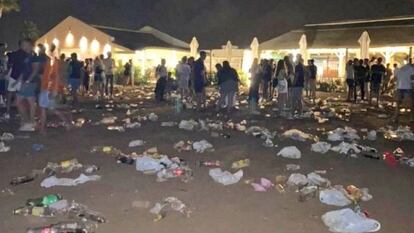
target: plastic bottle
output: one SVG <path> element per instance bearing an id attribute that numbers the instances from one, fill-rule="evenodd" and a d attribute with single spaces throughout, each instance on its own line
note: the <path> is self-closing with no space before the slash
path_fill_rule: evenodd
<path id="1" fill-rule="evenodd" d="M 58 201 L 62 200 L 62 196 L 57 194 L 53 194 L 51 195 L 47 195 L 43 197 L 39 198 L 32 199 L 28 199 L 26 203 L 27 206 L 40 206 L 38 207 L 44 206 L 48 206 L 52 204 L 57 202 Z"/>
<path id="2" fill-rule="evenodd" d="M 17 177 L 12 179 L 10 183 L 10 184 L 14 186 L 30 182 L 34 180 L 35 178 L 36 180 L 37 174 L 33 173 L 30 174 L 25 176 L 23 176 Z"/>
<path id="3" fill-rule="evenodd" d="M 233 163 L 231 167 L 233 169 L 239 169 L 244 168 L 250 166 L 250 159 L 243 159 L 245 160 L 241 160 L 234 162 Z"/>
<path id="4" fill-rule="evenodd" d="M 21 215 L 28 216 L 28 215 L 40 217 L 50 217 L 54 215 L 54 211 L 47 207 L 29 206 L 25 206 L 27 207 L 21 207 L 14 210 L 13 213 L 15 215 Z"/>
<path id="5" fill-rule="evenodd" d="M 134 164 L 135 160 L 133 158 L 126 156 L 120 156 L 117 158 L 117 162 L 119 163 L 131 165 Z"/>
<path id="6" fill-rule="evenodd" d="M 26 233 L 93 233 L 96 231 L 97 227 L 98 226 L 94 223 L 88 222 L 60 222 L 62 223 L 53 224 L 53 225 L 35 228 L 31 228 L 26 231 Z"/>
<path id="7" fill-rule="evenodd" d="M 71 159 L 73 160 L 69 160 L 61 161 L 60 163 L 60 167 L 63 169 L 67 169 L 78 164 L 79 164 L 79 163 L 77 159 Z"/>
<path id="8" fill-rule="evenodd" d="M 209 167 L 207 168 L 221 167 L 221 162 L 219 161 L 198 161 L 197 164 L 198 167 Z"/>

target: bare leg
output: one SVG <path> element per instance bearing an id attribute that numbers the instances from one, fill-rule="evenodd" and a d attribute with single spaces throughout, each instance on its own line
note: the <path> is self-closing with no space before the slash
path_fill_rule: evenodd
<path id="1" fill-rule="evenodd" d="M 40 121 L 40 132 L 44 134 L 45 132 L 46 134 L 46 130 L 47 114 L 47 109 L 43 108 L 41 108 Z"/>
<path id="2" fill-rule="evenodd" d="M 17 108 L 19 113 L 21 117 L 21 121 L 22 123 L 26 123 L 28 121 L 28 117 L 25 106 L 24 105 L 24 99 L 22 97 L 18 96 L 17 95 L 16 102 Z"/>
<path id="3" fill-rule="evenodd" d="M 27 98 L 29 104 L 30 118 L 30 123 L 34 123 L 35 122 L 36 110 L 36 101 L 35 97 L 31 97 Z"/>

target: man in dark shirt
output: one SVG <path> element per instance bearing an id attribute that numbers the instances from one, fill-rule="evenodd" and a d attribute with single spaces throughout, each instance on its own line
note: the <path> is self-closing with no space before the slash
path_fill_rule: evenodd
<path id="1" fill-rule="evenodd" d="M 354 67 L 355 83 L 355 92 L 354 99 L 356 103 L 357 99 L 356 86 L 360 86 L 361 100 L 364 100 L 365 96 L 365 79 L 366 81 L 368 71 L 366 67 L 363 66 L 363 60 L 358 60 L 358 62 L 356 62 Z"/>
<path id="2" fill-rule="evenodd" d="M 296 111 L 299 117 L 302 115 L 303 109 L 302 100 L 302 96 L 304 85 L 305 68 L 303 64 L 304 61 L 300 55 L 298 55 L 297 60 L 297 64 L 295 67 L 295 76 L 294 80 L 292 84 L 292 115 L 295 116 Z"/>
<path id="3" fill-rule="evenodd" d="M 266 60 L 265 58 L 263 65 L 263 73 L 262 78 L 263 80 L 262 85 L 263 83 L 262 89 L 263 87 L 262 94 L 262 99 L 265 101 L 269 100 L 270 96 L 269 94 L 271 93 L 269 89 L 271 80 L 272 78 L 272 65 L 269 60 Z"/>
<path id="4" fill-rule="evenodd" d="M 205 104 L 205 91 L 206 71 L 204 63 L 205 60 L 207 55 L 206 52 L 202 51 L 200 53 L 200 58 L 196 61 L 194 62 L 193 71 L 193 84 L 194 90 L 196 94 L 197 100 L 197 109 L 200 110 Z"/>
<path id="5" fill-rule="evenodd" d="M 309 68 L 308 66 L 309 72 L 309 85 L 310 97 L 315 103 L 316 95 L 316 87 L 317 71 L 317 67 L 314 63 L 314 59 L 311 59 L 309 62 Z"/>
<path id="6" fill-rule="evenodd" d="M 22 49 L 26 54 L 26 56 L 21 55 L 21 58 L 24 58 L 21 73 L 18 78 L 17 83 L 21 83 L 20 89 L 17 93 L 16 103 L 20 114 L 22 118 L 22 125 L 19 131 L 34 131 L 35 129 L 36 100 L 36 92 L 39 86 L 39 75 L 41 58 L 37 56 L 33 52 L 33 43 L 29 40 L 24 40 L 22 44 Z M 27 109 L 25 102 L 27 102 L 29 109 Z"/>
<path id="7" fill-rule="evenodd" d="M 12 102 L 15 97 L 18 90 L 20 90 L 21 83 L 18 83 L 19 78 L 21 75 L 23 71 L 24 65 L 24 61 L 28 55 L 23 49 L 25 45 L 28 41 L 24 40 L 20 40 L 18 44 L 19 44 L 19 49 L 16 51 L 12 52 L 8 54 L 8 69 L 9 69 L 8 73 L 10 74 L 8 78 L 7 97 L 7 103 L 6 108 L 7 106 L 5 117 L 6 119 L 10 119 L 10 110 Z"/>
<path id="8" fill-rule="evenodd" d="M 370 88 L 371 92 L 369 98 L 369 102 L 371 105 L 372 99 L 373 98 L 375 94 L 375 96 L 377 100 L 377 105 L 378 107 L 380 97 L 380 93 L 381 83 L 384 77 L 386 72 L 386 68 L 385 67 L 382 63 L 382 58 L 378 58 L 376 64 L 372 65 L 371 70 L 371 86 Z"/>
<path id="9" fill-rule="evenodd" d="M 71 60 L 69 63 L 69 84 L 71 88 L 71 95 L 73 99 L 73 104 L 77 104 L 78 102 L 78 95 L 77 95 L 81 82 L 81 75 L 82 65 L 80 61 L 78 60 L 77 55 L 76 53 L 72 53 L 71 56 Z"/>

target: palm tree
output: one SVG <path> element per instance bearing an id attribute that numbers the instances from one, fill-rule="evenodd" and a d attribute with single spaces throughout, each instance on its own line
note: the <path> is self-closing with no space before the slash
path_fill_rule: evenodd
<path id="1" fill-rule="evenodd" d="M 0 0 L 0 18 L 2 17 L 3 13 L 4 13 L 12 11 L 19 11 L 20 9 L 20 7 L 19 0 Z"/>

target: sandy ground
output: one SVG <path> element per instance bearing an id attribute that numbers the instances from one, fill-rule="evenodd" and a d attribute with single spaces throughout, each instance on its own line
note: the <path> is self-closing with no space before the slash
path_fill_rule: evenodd
<path id="1" fill-rule="evenodd" d="M 11 210 L 24 204 L 27 199 L 54 193 L 62 194 L 67 200 L 74 200 L 102 213 L 107 217 L 108 223 L 100 225 L 97 232 L 102 233 L 124 232 L 129 233 L 143 232 L 148 233 L 180 232 L 203 233 L 252 233 L 317 233 L 328 232 L 320 217 L 327 211 L 340 209 L 320 203 L 317 198 L 302 202 L 298 202 L 298 194 L 293 192 L 280 193 L 275 190 L 264 193 L 254 192 L 251 187 L 243 182 L 230 186 L 223 186 L 214 182 L 208 175 L 208 169 L 195 167 L 195 162 L 199 160 L 221 160 L 227 168 L 236 159 L 251 158 L 251 166 L 245 169 L 243 180 L 264 177 L 274 180 L 277 175 L 291 175 L 285 168 L 286 164 L 296 163 L 302 166 L 300 172 L 305 174 L 315 170 L 327 170 L 325 177 L 329 178 L 333 184 L 352 185 L 369 188 L 374 198 L 360 205 L 382 224 L 381 233 L 406 233 L 413 232 L 412 211 L 414 207 L 414 169 L 403 165 L 393 169 L 381 161 L 364 158 L 355 159 L 342 156 L 333 152 L 322 155 L 310 151 L 310 143 L 276 138 L 275 142 L 279 148 L 266 148 L 262 146 L 262 140 L 234 131 L 227 131 L 232 136 L 228 139 L 212 138 L 208 132 L 191 132 L 180 130 L 176 127 L 166 128 L 160 126 L 161 121 L 178 121 L 182 119 L 203 118 L 218 119 L 212 109 L 200 114 L 190 110 L 178 115 L 174 113 L 172 105 L 154 103 L 153 100 L 133 100 L 127 102 L 138 103 L 142 113 L 156 112 L 160 118 L 158 122 L 144 122 L 142 128 L 129 130 L 123 133 L 106 130 L 106 126 L 86 124 L 81 128 L 67 132 L 63 129 L 50 129 L 46 136 L 35 134 L 23 134 L 16 131 L 16 124 L 0 124 L 0 132 L 11 132 L 18 136 L 29 135 L 29 139 L 17 139 L 10 143 L 12 151 L 0 154 L 0 195 L 0 233 L 23 233 L 27 228 L 55 223 L 64 218 L 45 218 L 14 216 Z M 154 176 L 146 175 L 136 171 L 134 166 L 119 164 L 110 156 L 90 153 L 90 148 L 96 145 L 112 145 L 127 153 L 135 151 L 140 153 L 146 148 L 156 146 L 161 153 L 186 159 L 194 170 L 194 179 L 186 184 L 175 178 L 163 183 L 156 182 Z M 41 178 L 27 184 L 14 187 L 8 185 L 12 177 L 26 174 L 33 169 L 43 168 L 47 162 L 56 162 L 76 157 L 81 163 L 98 165 L 101 169 L 96 174 L 103 176 L 101 181 L 88 183 L 73 187 L 56 187 L 45 189 L 40 187 Z M 357 128 L 375 129 L 386 124 L 388 120 L 377 119 L 377 113 L 371 110 L 353 113 L 351 122 L 335 120 L 320 125 L 311 119 L 301 120 L 288 120 L 272 116 L 268 117 L 260 116 L 248 117 L 246 106 L 231 117 L 236 122 L 246 119 L 250 125 L 259 125 L 280 133 L 293 127 L 319 136 L 323 141 L 327 138 L 315 129 L 323 127 L 329 130 L 347 125 Z M 149 201 L 153 203 L 169 196 L 174 196 L 186 203 L 193 212 L 189 219 L 175 212 L 169 212 L 166 218 L 159 222 L 153 222 L 153 216 L 147 210 L 132 207 L 132 201 Z M 180 153 L 173 149 L 173 144 L 179 140 L 196 140 L 206 139 L 214 145 L 215 152 L 200 154 L 189 152 Z M 97 122 L 105 115 L 115 114 L 121 119 L 125 118 L 125 109 L 116 109 L 111 113 L 101 109 L 94 109 L 94 101 L 86 100 L 82 102 L 83 113 L 74 115 L 74 119 L 81 117 Z M 407 152 L 414 152 L 414 142 L 395 142 L 386 140 L 380 135 L 376 142 L 360 141 L 364 144 L 371 145 L 381 152 L 393 150 L 399 146 Z M 275 154 L 284 146 L 295 145 L 302 151 L 302 159 L 295 161 L 278 157 Z M 135 139 L 144 139 L 147 143 L 145 148 L 132 149 L 128 148 L 128 142 Z M 45 149 L 39 152 L 33 152 L 31 147 L 33 143 L 45 144 Z M 61 177 L 76 177 L 80 172 L 75 172 Z M 270 107 L 262 111 L 272 113 Z M 10 189 L 14 194 L 9 193 L 6 189 Z"/>

